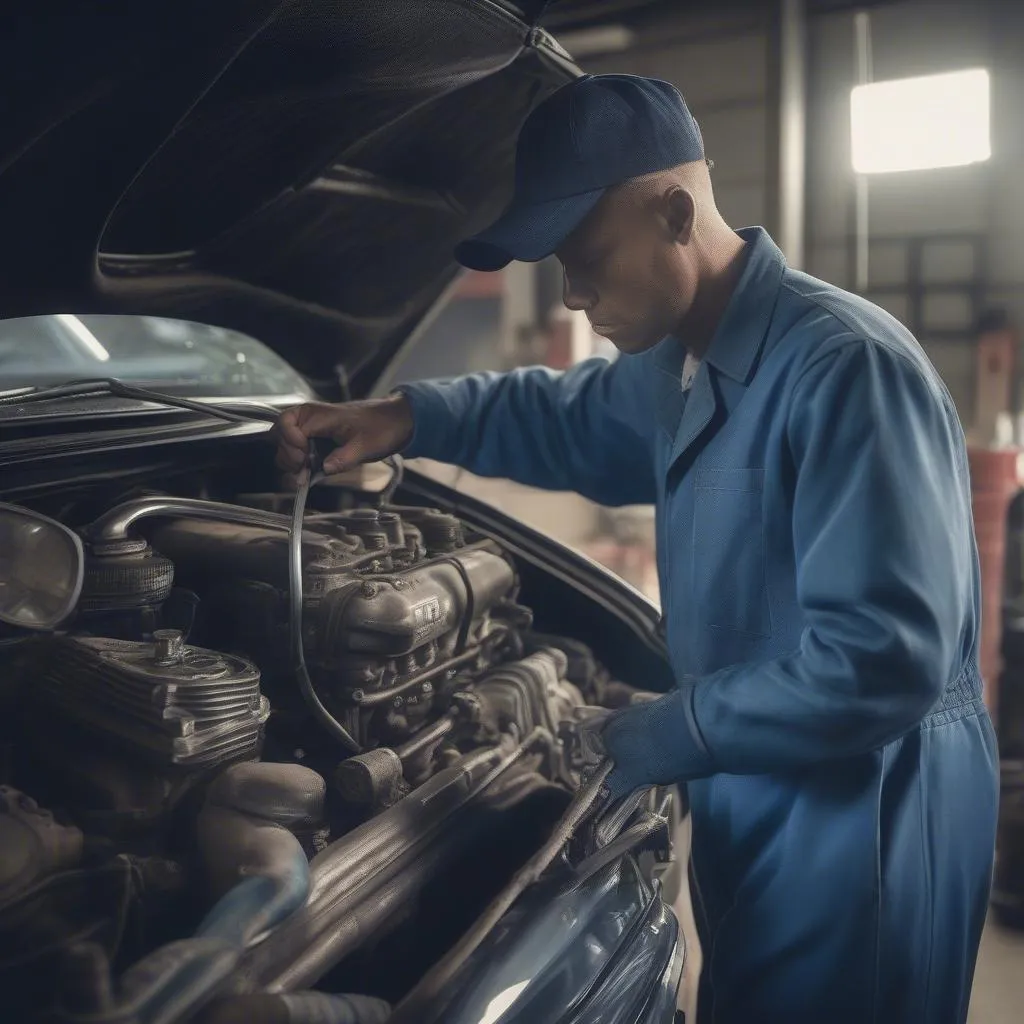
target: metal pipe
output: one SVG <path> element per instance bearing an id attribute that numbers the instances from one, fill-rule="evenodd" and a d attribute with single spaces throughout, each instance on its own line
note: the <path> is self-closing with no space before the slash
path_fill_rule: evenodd
<path id="1" fill-rule="evenodd" d="M 802 270 L 804 257 L 806 187 L 807 55 L 806 0 L 780 0 L 779 13 L 779 176 L 778 189 L 779 243 L 790 266 Z"/>
<path id="2" fill-rule="evenodd" d="M 311 862 L 311 892 L 306 906 L 250 953 L 244 968 L 244 976 L 269 991 L 292 991 L 310 987 L 377 928 L 391 913 L 417 893 L 442 867 L 467 848 L 473 828 L 486 827 L 487 816 L 464 815 L 497 779 L 540 745 L 553 741 L 544 730 L 535 730 L 519 744 L 502 748 L 485 748 L 462 758 L 456 766 L 443 770 L 396 805 L 331 844 Z"/>
<path id="3" fill-rule="evenodd" d="M 160 496 L 135 499 L 121 504 L 110 510 L 93 522 L 85 531 L 87 537 L 95 545 L 117 544 L 129 540 L 131 528 L 142 519 L 167 516 L 184 516 L 287 531 L 291 525 L 290 517 L 276 513 L 229 504 L 203 500 Z"/>
<path id="4" fill-rule="evenodd" d="M 855 185 L 855 290 L 859 293 L 867 292 L 869 284 L 869 197 L 868 180 L 865 174 L 857 174 Z M 854 17 L 854 53 L 858 85 L 865 85 L 873 80 L 870 13 L 860 10 Z"/>
<path id="5" fill-rule="evenodd" d="M 454 947 L 445 954 L 403 999 L 388 1024 L 421 1024 L 439 996 L 524 891 L 538 881 L 582 823 L 606 795 L 605 782 L 613 767 L 611 761 L 604 761 L 580 788 L 546 842 L 501 891 Z"/>
<path id="6" fill-rule="evenodd" d="M 394 748 L 394 752 L 403 763 L 419 754 L 432 745 L 438 743 L 451 733 L 457 720 L 461 714 L 460 709 L 452 709 L 434 723 L 420 730 L 405 743 Z"/>
<path id="7" fill-rule="evenodd" d="M 395 698 L 403 695 L 447 673 L 473 663 L 480 655 L 483 645 L 476 645 L 462 653 L 433 666 L 398 684 L 385 689 L 369 692 L 359 689 L 352 691 L 349 698 L 354 705 L 361 708 L 370 708 L 392 702 Z"/>

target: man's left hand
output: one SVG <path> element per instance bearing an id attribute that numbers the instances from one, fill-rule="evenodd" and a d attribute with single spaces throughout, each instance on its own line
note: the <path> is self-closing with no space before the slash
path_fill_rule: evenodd
<path id="1" fill-rule="evenodd" d="M 686 709 L 692 697 L 692 683 L 651 699 L 642 699 L 614 712 L 600 724 L 600 739 L 606 754 L 616 765 L 608 780 L 611 796 L 615 799 L 643 786 L 671 784 L 689 778 L 710 774 L 710 758 L 703 745 L 695 739 Z"/>

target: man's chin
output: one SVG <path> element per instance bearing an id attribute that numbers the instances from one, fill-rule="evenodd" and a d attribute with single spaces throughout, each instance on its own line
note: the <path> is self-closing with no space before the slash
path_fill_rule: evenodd
<path id="1" fill-rule="evenodd" d="M 651 348 L 656 343 L 649 340 L 645 337 L 638 337 L 627 332 L 613 329 L 607 329 L 596 332 L 609 341 L 623 354 L 629 355 L 643 352 Z"/>

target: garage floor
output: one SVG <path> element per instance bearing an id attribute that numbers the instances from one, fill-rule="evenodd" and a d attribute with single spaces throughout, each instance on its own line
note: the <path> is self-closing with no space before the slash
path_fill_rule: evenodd
<path id="1" fill-rule="evenodd" d="M 1024 932 L 1006 931 L 990 921 L 984 935 L 974 983 L 968 1024 L 1020 1024 L 1024 1017 Z"/>

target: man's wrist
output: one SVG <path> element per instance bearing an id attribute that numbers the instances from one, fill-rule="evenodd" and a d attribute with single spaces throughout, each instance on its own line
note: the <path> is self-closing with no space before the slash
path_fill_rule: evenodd
<path id="1" fill-rule="evenodd" d="M 413 407 L 406 395 L 400 391 L 394 391 L 379 401 L 390 420 L 395 423 L 395 434 L 398 452 L 404 451 L 412 440 L 415 433 L 415 415 Z"/>
<path id="2" fill-rule="evenodd" d="M 398 385 L 387 398 L 401 403 L 407 411 L 410 429 L 406 442 L 400 452 L 406 458 L 427 457 L 443 462 L 450 461 L 445 458 L 450 418 L 449 411 L 435 384 L 428 382 L 414 382 Z"/>

